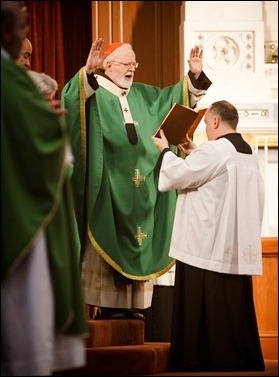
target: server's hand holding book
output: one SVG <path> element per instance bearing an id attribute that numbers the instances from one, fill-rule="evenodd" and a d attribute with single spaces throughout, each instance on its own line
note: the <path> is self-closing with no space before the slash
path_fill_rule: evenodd
<path id="1" fill-rule="evenodd" d="M 181 143 L 182 143 L 186 136 L 186 133 L 191 138 L 198 125 L 206 112 L 207 108 L 196 109 L 192 109 L 188 107 L 175 103 L 172 107 L 169 112 L 166 116 L 155 134 L 156 137 L 160 137 L 159 129 L 163 129 L 165 135 L 169 143 L 176 146 Z"/>

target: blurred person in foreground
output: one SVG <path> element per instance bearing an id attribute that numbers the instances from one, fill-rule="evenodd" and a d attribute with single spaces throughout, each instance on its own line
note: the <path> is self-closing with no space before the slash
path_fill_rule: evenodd
<path id="1" fill-rule="evenodd" d="M 61 108 L 61 101 L 55 98 L 58 88 L 58 84 L 56 80 L 49 75 L 42 72 L 38 72 L 33 70 L 28 70 L 27 73 L 32 79 L 38 89 L 43 95 L 47 102 L 60 118 L 61 121 L 64 121 L 65 115 L 67 112 L 66 110 Z M 65 161 L 67 165 L 67 172 L 70 177 L 72 175 L 74 158 L 73 157 L 72 150 L 69 141 L 66 147 L 66 152 Z"/>
<path id="2" fill-rule="evenodd" d="M 43 95 L 45 99 L 49 102 L 53 101 L 55 97 L 55 95 L 58 89 L 58 85 L 57 81 L 50 76 L 42 72 L 38 72 L 33 70 L 28 70 L 27 72 L 28 74 L 33 80 L 35 84 L 38 89 Z"/>
<path id="3" fill-rule="evenodd" d="M 1 376 L 13 376 L 52 375 L 53 372 L 84 366 L 86 361 L 85 357 L 84 338 L 88 333 L 84 310 L 84 304 L 80 278 L 79 251 L 79 241 L 76 237 L 76 226 L 73 216 L 73 204 L 71 188 L 66 175 L 65 152 L 68 141 L 66 125 L 59 118 L 36 87 L 33 81 L 16 63 L 25 34 L 27 13 L 23 2 L 13 1 L 1 1 L 1 233 Z"/>
<path id="4" fill-rule="evenodd" d="M 154 279 L 166 273 L 174 264 L 174 260 L 168 255 L 176 198 L 176 192 L 160 193 L 157 188 L 158 173 L 154 170 L 160 155 L 154 148 L 151 138 L 175 102 L 194 107 L 205 94 L 211 83 L 203 71 L 202 49 L 196 46 L 191 50 L 189 60 L 189 73 L 175 85 L 163 88 L 135 82 L 134 79 L 138 65 L 135 52 L 129 43 L 113 42 L 102 52 L 103 39 L 99 38 L 93 42 L 86 64 L 64 87 L 62 93 L 63 104 L 69 111 L 68 118 L 75 162 L 72 178 L 76 202 L 76 212 L 82 246 L 82 277 L 86 304 L 102 308 L 96 318 L 143 318 L 143 314 L 138 311 L 151 306 Z"/>
<path id="5" fill-rule="evenodd" d="M 24 38 L 19 56 L 17 60 L 17 62 L 19 65 L 24 67 L 25 69 L 30 70 L 31 68 L 31 57 L 33 49 L 32 45 L 29 39 L 28 38 Z"/>
<path id="6" fill-rule="evenodd" d="M 264 187 L 258 164 L 257 157 L 237 129 L 239 119 L 237 109 L 228 101 L 219 101 L 212 104 L 205 113 L 206 132 L 208 141 L 197 147 L 189 138 L 179 146 L 180 150 L 188 156 L 184 159 L 177 156 L 169 149 L 169 144 L 162 130 L 160 137 L 152 137 L 154 144 L 162 155 L 158 187 L 161 192 L 179 190 L 170 248 L 170 256 L 176 259 L 176 271 L 173 302 L 173 314 L 170 355 L 170 363 L 172 370 L 215 371 L 261 371 L 265 369 L 257 323 L 253 297 L 252 275 L 262 275 L 262 257 L 261 232 L 264 204 Z"/>

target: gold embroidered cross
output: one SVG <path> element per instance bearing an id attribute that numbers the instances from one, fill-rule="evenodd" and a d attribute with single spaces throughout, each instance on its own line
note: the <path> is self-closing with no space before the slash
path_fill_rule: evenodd
<path id="1" fill-rule="evenodd" d="M 145 181 L 145 176 L 140 175 L 140 169 L 135 169 L 135 175 L 133 176 L 133 180 L 135 183 L 135 187 L 140 187 L 140 183 L 143 181 Z"/>
<path id="2" fill-rule="evenodd" d="M 126 112 L 130 111 L 126 108 L 123 110 Z"/>
<path id="3" fill-rule="evenodd" d="M 244 250 L 243 253 L 246 258 L 249 261 L 247 262 L 251 264 L 255 263 L 256 259 L 258 253 L 254 250 L 252 248 L 250 244 L 248 248 L 249 249 Z"/>
<path id="4" fill-rule="evenodd" d="M 146 239 L 147 238 L 147 234 L 146 233 L 142 233 L 141 227 L 137 227 L 137 234 L 135 235 L 135 239 L 137 239 L 138 243 L 139 247 L 140 246 L 143 244 L 143 239 Z"/>
<path id="5" fill-rule="evenodd" d="M 225 259 L 228 259 L 226 260 L 230 259 L 230 258 L 232 254 L 231 249 L 230 248 L 226 248 L 224 251 L 224 255 Z"/>

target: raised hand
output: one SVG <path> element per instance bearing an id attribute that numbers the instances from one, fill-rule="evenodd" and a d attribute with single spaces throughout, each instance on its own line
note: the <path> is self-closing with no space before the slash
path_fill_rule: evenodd
<path id="1" fill-rule="evenodd" d="M 85 70 L 87 74 L 90 74 L 95 71 L 95 69 L 101 65 L 104 59 L 104 55 L 100 53 L 100 50 L 102 46 L 104 41 L 102 38 L 97 38 L 92 44 L 87 60 L 85 67 Z"/>
<path id="2" fill-rule="evenodd" d="M 188 62 L 190 71 L 194 74 L 196 79 L 198 78 L 203 69 L 203 49 L 200 47 L 196 45 L 195 47 L 191 49 Z"/>

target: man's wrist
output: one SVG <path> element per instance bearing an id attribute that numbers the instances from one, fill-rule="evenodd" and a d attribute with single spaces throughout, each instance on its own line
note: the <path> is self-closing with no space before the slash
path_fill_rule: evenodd
<path id="1" fill-rule="evenodd" d="M 96 78 L 94 74 L 94 72 L 88 73 L 86 71 L 87 80 L 92 89 L 95 91 L 99 88 L 99 85 Z"/>
<path id="2" fill-rule="evenodd" d="M 171 150 L 169 149 L 171 148 L 167 147 L 163 149 L 161 153 L 163 155 L 167 152 Z"/>
<path id="3" fill-rule="evenodd" d="M 92 68 L 94 69 L 86 69 L 86 66 L 85 69 L 85 73 L 88 75 L 90 75 L 94 73 L 97 68 L 97 67 Z"/>
<path id="4" fill-rule="evenodd" d="M 199 76 L 200 76 L 201 72 L 197 73 L 198 72 L 195 73 L 190 70 L 191 73 L 195 79 L 196 80 L 198 80 Z"/>

